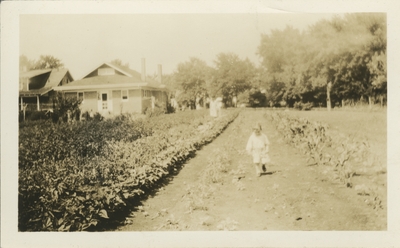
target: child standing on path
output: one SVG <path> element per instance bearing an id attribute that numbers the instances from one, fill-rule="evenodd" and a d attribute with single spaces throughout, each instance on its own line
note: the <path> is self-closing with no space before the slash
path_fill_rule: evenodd
<path id="1" fill-rule="evenodd" d="M 269 141 L 266 135 L 261 132 L 261 125 L 258 123 L 257 125 L 253 127 L 253 132 L 249 138 L 247 143 L 246 150 L 249 154 L 251 154 L 253 158 L 253 162 L 255 166 L 257 176 L 261 176 L 261 171 L 266 173 L 266 169 L 265 164 L 270 162 L 270 159 L 268 154 L 269 148 Z M 261 169 L 260 167 L 261 164 Z"/>

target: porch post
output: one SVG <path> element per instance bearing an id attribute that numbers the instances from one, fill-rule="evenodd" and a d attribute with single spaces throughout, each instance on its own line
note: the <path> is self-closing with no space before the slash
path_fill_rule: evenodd
<path id="1" fill-rule="evenodd" d="M 40 111 L 40 104 L 39 99 L 39 95 L 37 95 L 37 111 Z"/>
<path id="2" fill-rule="evenodd" d="M 23 107 L 23 97 L 21 97 L 20 102 L 20 106 L 21 112 L 24 108 Z"/>

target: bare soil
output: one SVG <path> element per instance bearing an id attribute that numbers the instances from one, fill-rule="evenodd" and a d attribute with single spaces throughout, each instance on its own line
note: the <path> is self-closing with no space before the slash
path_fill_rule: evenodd
<path id="1" fill-rule="evenodd" d="M 372 196 L 360 195 L 352 188 L 347 188 L 339 182 L 332 179 L 331 175 L 322 168 L 310 164 L 305 156 L 285 142 L 268 119 L 263 117 L 263 110 L 244 110 L 239 116 L 220 136 L 197 152 L 195 156 L 184 164 L 178 175 L 153 195 L 141 203 L 126 221 L 126 225 L 119 227 L 118 231 L 160 231 L 177 230 L 188 231 L 249 230 L 253 231 L 271 230 L 387 230 L 386 197 L 381 197 L 382 203 L 377 205 Z M 267 168 L 267 172 L 257 178 L 250 156 L 245 153 L 245 147 L 253 125 L 257 121 L 262 123 L 263 131 L 268 137 L 271 143 L 269 152 L 272 162 Z M 201 179 L 206 172 L 207 164 L 220 154 L 227 155 L 230 161 L 226 166 L 225 170 L 220 172 L 218 182 L 206 185 Z M 370 173 L 366 175 L 359 175 L 357 181 L 367 184 L 374 180 L 375 175 Z M 383 194 L 386 194 L 386 185 L 382 185 Z"/>

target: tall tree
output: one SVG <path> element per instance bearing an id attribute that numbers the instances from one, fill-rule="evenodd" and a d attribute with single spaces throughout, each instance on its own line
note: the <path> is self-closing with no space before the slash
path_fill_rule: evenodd
<path id="1" fill-rule="evenodd" d="M 281 93 L 278 97 L 271 97 L 269 93 L 271 101 L 279 101 L 284 100 L 287 102 L 293 102 L 301 98 L 301 94 L 304 92 L 303 85 L 305 81 L 304 68 L 304 62 L 302 58 L 304 57 L 305 48 L 302 41 L 304 36 L 297 30 L 288 25 L 284 30 L 272 30 L 270 34 L 263 34 L 261 37 L 261 41 L 257 51 L 257 53 L 262 59 L 261 68 L 265 69 L 263 74 L 266 79 L 267 84 L 271 84 L 266 87 L 275 92 L 276 86 L 282 83 L 286 86 L 282 90 L 280 86 L 278 91 Z"/>
<path id="2" fill-rule="evenodd" d="M 236 54 L 232 53 L 219 53 L 215 62 L 216 66 L 214 79 L 219 89 L 226 101 L 230 101 L 240 93 L 246 90 L 251 88 L 255 78 L 255 68 L 253 64 L 247 59 L 241 60 Z"/>
<path id="3" fill-rule="evenodd" d="M 188 104 L 192 106 L 196 103 L 196 99 L 200 99 L 204 103 L 207 95 L 206 84 L 207 79 L 210 71 L 210 67 L 203 61 L 195 57 L 191 57 L 188 61 L 178 64 L 176 72 L 174 73 L 174 77 L 177 87 L 179 94 L 177 94 L 177 99 L 179 103 Z"/>
<path id="4" fill-rule="evenodd" d="M 290 103 L 299 100 L 316 100 L 326 96 L 326 105 L 330 110 L 331 98 L 335 100 L 358 99 L 368 96 L 371 104 L 371 96 L 378 94 L 386 95 L 386 14 L 347 14 L 343 16 L 336 16 L 330 20 L 321 20 L 301 33 L 291 27 L 287 27 L 283 30 L 272 30 L 270 34 L 262 35 L 258 53 L 262 60 L 261 66 L 264 70 L 263 74 L 270 90 Z M 284 87 L 275 87 L 279 85 Z"/>
<path id="5" fill-rule="evenodd" d="M 50 55 L 41 55 L 39 60 L 36 61 L 32 69 L 50 69 L 61 68 L 65 65 L 61 62 L 61 60 Z"/>

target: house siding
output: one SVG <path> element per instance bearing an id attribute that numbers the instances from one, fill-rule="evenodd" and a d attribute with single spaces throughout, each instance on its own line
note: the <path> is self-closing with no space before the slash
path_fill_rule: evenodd
<path id="1" fill-rule="evenodd" d="M 128 101 L 124 102 L 123 103 L 123 109 L 126 109 L 126 112 L 142 113 L 141 91 L 142 90 L 129 90 L 128 95 Z"/>
<path id="2" fill-rule="evenodd" d="M 84 92 L 84 100 L 82 104 L 81 103 L 81 108 L 83 112 L 90 112 L 91 110 L 94 112 L 98 112 L 98 103 L 97 92 L 95 91 L 91 91 L 87 92 Z"/>

